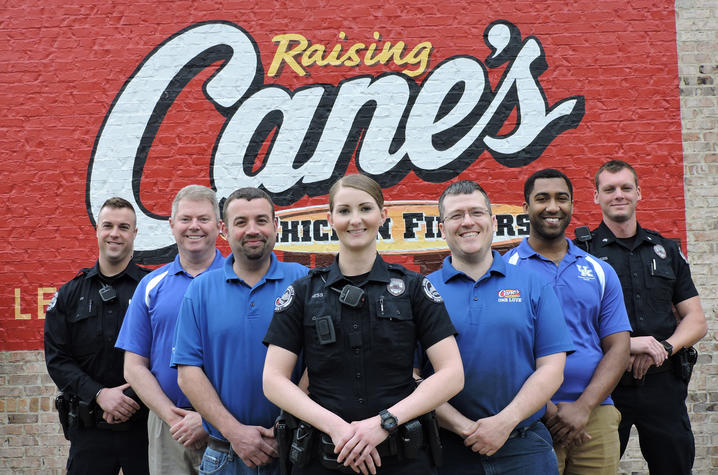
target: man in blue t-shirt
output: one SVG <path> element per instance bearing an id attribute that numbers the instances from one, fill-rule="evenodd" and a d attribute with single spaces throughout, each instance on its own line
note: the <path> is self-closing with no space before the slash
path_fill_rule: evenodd
<path id="1" fill-rule="evenodd" d="M 530 219 L 530 235 L 503 257 L 508 263 L 539 274 L 554 287 L 561 304 L 576 350 L 567 358 L 563 383 L 552 399 L 544 419 L 552 435 L 561 474 L 616 474 L 620 457 L 618 431 L 620 416 L 609 396 L 626 368 L 629 360 L 629 333 L 631 329 L 625 307 L 619 279 L 612 267 L 580 249 L 565 237 L 565 231 L 571 219 L 573 203 L 571 183 L 564 173 L 553 169 L 543 169 L 530 176 L 524 186 L 524 209 Z"/>
<path id="2" fill-rule="evenodd" d="M 278 470 L 276 443 L 272 427 L 279 410 L 266 399 L 262 391 L 262 373 L 266 351 L 262 341 L 273 315 L 275 302 L 292 282 L 307 274 L 307 269 L 299 264 L 279 262 L 273 252 L 278 228 L 270 195 L 256 188 L 242 188 L 229 195 L 224 204 L 223 228 L 232 252 L 221 268 L 201 275 L 190 284 L 182 302 L 175 331 L 172 365 L 177 366 L 179 386 L 202 416 L 210 438 L 201 463 L 201 471 L 208 473 L 247 473 L 277 474 Z"/>
<path id="3" fill-rule="evenodd" d="M 573 347 L 557 298 L 551 286 L 535 275 L 506 264 L 491 246 L 497 223 L 485 191 L 475 182 L 461 181 L 448 186 L 439 199 L 440 227 L 452 254 L 445 259 L 441 269 L 428 276 L 443 298 L 458 333 L 457 340 L 465 369 L 465 387 L 458 395 L 437 409 L 437 415 L 443 428 L 444 461 L 438 472 L 449 475 L 496 473 L 556 473 L 557 463 L 549 433 L 540 420 L 551 396 L 560 386 L 567 352 Z"/>
<path id="4" fill-rule="evenodd" d="M 170 367 L 171 351 L 178 312 L 184 293 L 192 280 L 207 270 L 221 267 L 224 259 L 215 246 L 221 227 L 218 203 L 214 191 L 202 185 L 189 185 L 180 190 L 173 200 L 169 224 L 179 252 L 174 261 L 157 269 L 143 278 L 136 290 L 127 311 L 115 347 L 125 350 L 124 367 L 125 378 L 151 411 L 148 420 L 149 445 L 148 450 L 151 474 L 174 473 L 197 474 L 207 440 L 207 434 L 202 425 L 201 416 L 193 410 L 190 403 L 177 384 L 177 370 Z"/>

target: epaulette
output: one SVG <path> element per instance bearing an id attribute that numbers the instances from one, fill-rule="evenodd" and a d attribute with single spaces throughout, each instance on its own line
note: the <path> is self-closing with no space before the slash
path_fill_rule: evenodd
<path id="1" fill-rule="evenodd" d="M 643 228 L 643 229 L 646 233 L 658 236 L 660 236 L 660 233 L 657 231 L 649 229 Z"/>
<path id="2" fill-rule="evenodd" d="M 326 266 L 324 267 L 316 267 L 309 270 L 308 275 L 311 276 L 316 274 L 325 273 L 329 272 L 330 268 L 331 267 Z"/>
<path id="3" fill-rule="evenodd" d="M 86 275 L 89 271 L 93 269 L 93 267 L 88 267 L 90 268 L 83 268 L 79 270 L 72 280 L 74 280 L 80 277 L 82 277 Z"/>
<path id="4" fill-rule="evenodd" d="M 405 275 L 408 275 L 410 271 L 405 267 L 399 264 L 391 263 L 387 263 L 387 267 L 389 270 L 393 270 L 401 273 Z"/>

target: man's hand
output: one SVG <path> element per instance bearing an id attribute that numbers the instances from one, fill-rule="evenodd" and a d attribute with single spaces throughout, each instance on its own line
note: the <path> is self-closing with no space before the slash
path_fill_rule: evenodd
<path id="1" fill-rule="evenodd" d="M 464 444 L 473 451 L 485 455 L 490 456 L 496 453 L 505 443 L 514 428 L 508 421 L 498 415 L 494 415 L 486 418 L 480 419 L 463 431 Z"/>
<path id="2" fill-rule="evenodd" d="M 646 354 L 639 354 L 637 355 L 632 355 L 631 360 L 629 366 L 629 371 L 631 371 L 634 378 L 637 379 L 642 379 L 646 374 L 649 368 L 654 365 L 654 359 L 650 355 Z"/>
<path id="3" fill-rule="evenodd" d="M 102 388 L 96 397 L 96 402 L 103 411 L 103 418 L 106 422 L 111 424 L 124 422 L 128 420 L 136 411 L 140 409 L 140 405 L 131 398 L 125 395 L 123 391 L 129 387 L 128 383 L 123 385 L 111 388 Z"/>
<path id="4" fill-rule="evenodd" d="M 202 425 L 202 419 L 199 413 L 178 408 L 172 408 L 173 413 L 179 417 L 179 421 L 174 424 L 170 427 L 170 434 L 175 440 L 187 447 L 195 449 L 200 449 L 207 445 L 208 435 Z"/>
<path id="5" fill-rule="evenodd" d="M 576 402 L 560 402 L 556 405 L 550 404 L 552 410 L 548 410 L 545 417 L 546 425 L 551 433 L 554 443 L 562 447 L 577 446 L 590 439 L 590 435 L 586 433 L 585 428 L 590 416 L 591 411 L 577 400 Z"/>
<path id="6" fill-rule="evenodd" d="M 259 426 L 240 425 L 229 434 L 223 434 L 227 438 L 235 452 L 240 457 L 244 464 L 251 468 L 264 465 L 270 463 L 273 457 L 277 457 L 277 447 L 272 428 L 266 428 Z"/>
<path id="7" fill-rule="evenodd" d="M 630 351 L 632 355 L 638 355 L 645 354 L 650 356 L 656 366 L 660 366 L 668 357 L 668 353 L 660 342 L 651 336 L 643 336 L 639 337 L 632 337 L 630 340 Z"/>

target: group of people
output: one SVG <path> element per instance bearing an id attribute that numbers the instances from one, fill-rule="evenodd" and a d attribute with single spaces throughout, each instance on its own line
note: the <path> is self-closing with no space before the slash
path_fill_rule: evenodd
<path id="1" fill-rule="evenodd" d="M 347 175 L 330 188 L 328 221 L 339 240 L 339 250 L 331 266 L 312 269 L 279 260 L 273 251 L 278 228 L 271 197 L 258 188 L 240 188 L 225 199 L 221 216 L 215 192 L 198 184 L 185 187 L 174 198 L 169 224 L 179 251 L 174 261 L 150 272 L 131 261 L 137 221 L 131 204 L 120 198 L 107 199 L 97 217 L 98 258 L 94 267 L 82 270 L 60 289 L 46 311 L 45 352 L 48 371 L 61 392 L 57 406 L 70 447 L 68 474 L 162 474 L 166 473 L 279 474 L 385 473 L 390 474 L 614 474 L 634 424 L 651 473 L 690 474 L 695 450 L 685 402 L 694 356 L 692 347 L 708 330 L 687 262 L 676 243 L 638 225 L 634 211 L 641 196 L 635 169 L 623 161 L 609 161 L 596 172 L 594 197 L 604 216 L 600 227 L 573 243 L 565 234 L 574 208 L 572 183 L 560 170 L 542 169 L 525 180 L 523 206 L 530 219 L 530 235 L 504 256 L 490 248 L 497 225 L 487 193 L 475 181 L 452 182 L 439 197 L 440 229 L 450 250 L 440 269 L 426 277 L 385 260 L 377 253 L 377 233 L 387 217 L 381 187 L 366 175 Z M 232 253 L 225 259 L 215 246 L 220 233 L 227 238 Z"/>

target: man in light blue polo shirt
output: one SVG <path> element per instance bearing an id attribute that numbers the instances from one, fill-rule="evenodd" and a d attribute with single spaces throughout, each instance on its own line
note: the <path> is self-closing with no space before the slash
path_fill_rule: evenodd
<path id="1" fill-rule="evenodd" d="M 439 198 L 440 228 L 451 251 L 439 270 L 427 276 L 441 294 L 458 333 L 457 340 L 465 369 L 465 387 L 458 395 L 436 410 L 443 428 L 444 462 L 438 473 L 450 475 L 497 473 L 549 474 L 557 472 L 557 463 L 548 431 L 540 421 L 547 403 L 561 383 L 566 355 L 573 347 L 555 292 L 540 277 L 506 264 L 491 245 L 497 222 L 492 213 L 488 196 L 478 184 L 468 181 L 460 181 L 449 186 Z"/>
<path id="2" fill-rule="evenodd" d="M 616 474 L 620 457 L 618 429 L 620 414 L 613 405 L 610 395 L 628 365 L 630 327 L 619 279 L 612 267 L 575 246 L 564 234 L 573 212 L 572 185 L 564 173 L 553 169 L 543 169 L 530 176 L 524 186 L 524 209 L 530 218 L 530 235 L 504 256 L 508 263 L 540 274 L 553 285 L 558 296 L 577 351 L 567 357 L 563 384 L 552 398 L 545 419 L 553 438 L 561 474 Z"/>
<path id="3" fill-rule="evenodd" d="M 172 364 L 178 367 L 179 386 L 202 416 L 210 438 L 201 465 L 202 472 L 222 474 L 278 474 L 279 468 L 272 425 L 280 410 L 265 398 L 262 388 L 262 373 L 266 351 L 262 341 L 272 318 L 276 301 L 290 284 L 307 273 L 307 269 L 299 264 L 279 262 L 273 252 L 277 230 L 272 200 L 266 193 L 256 188 L 242 188 L 230 194 L 224 205 L 224 228 L 232 253 L 225 261 L 223 268 L 205 273 L 190 284 L 181 306 L 175 332 Z"/>
<path id="4" fill-rule="evenodd" d="M 178 312 L 186 289 L 195 277 L 210 269 L 220 268 L 224 259 L 215 245 L 221 228 L 218 203 L 214 191 L 204 186 L 190 184 L 179 191 L 173 201 L 169 224 L 177 245 L 178 253 L 174 261 L 157 269 L 143 278 L 136 290 L 128 308 L 115 347 L 125 350 L 124 373 L 126 379 L 151 411 L 148 420 L 150 473 L 197 474 L 208 435 L 202 425 L 201 416 L 191 409 L 191 405 L 177 384 L 177 370 L 170 367 L 171 351 Z"/>

